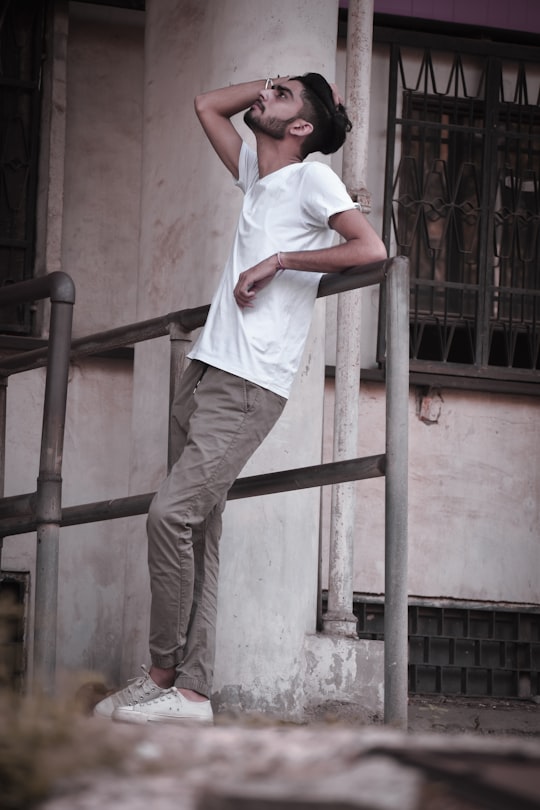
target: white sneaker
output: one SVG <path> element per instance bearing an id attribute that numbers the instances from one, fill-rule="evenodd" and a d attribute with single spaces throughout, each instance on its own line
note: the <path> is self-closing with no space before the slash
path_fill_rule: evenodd
<path id="1" fill-rule="evenodd" d="M 138 705 L 151 700 L 168 690 L 160 688 L 152 679 L 146 667 L 142 666 L 144 675 L 129 682 L 128 686 L 123 689 L 116 692 L 101 701 L 95 706 L 93 711 L 94 715 L 103 717 L 110 718 L 116 708 L 124 706 L 131 706 Z"/>
<path id="2" fill-rule="evenodd" d="M 117 708 L 113 711 L 112 720 L 140 724 L 150 722 L 191 722 L 209 724 L 213 724 L 213 714 L 210 700 L 200 701 L 191 701 L 185 698 L 175 687 L 171 687 L 156 698 L 136 705 L 124 705 Z"/>

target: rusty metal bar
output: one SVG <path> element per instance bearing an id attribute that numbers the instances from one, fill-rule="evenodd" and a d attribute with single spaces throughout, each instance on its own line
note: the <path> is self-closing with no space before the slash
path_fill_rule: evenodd
<path id="1" fill-rule="evenodd" d="M 61 477 L 72 321 L 75 290 L 73 282 L 67 274 L 59 271 L 35 279 L 3 288 L 0 294 L 2 304 L 20 303 L 24 301 L 50 298 L 51 307 L 46 379 L 39 470 L 35 500 L 34 524 L 37 532 L 34 638 L 34 683 L 48 693 L 54 690 L 56 659 L 59 532 L 61 517 L 62 481 Z"/>
<path id="2" fill-rule="evenodd" d="M 204 325 L 210 306 L 202 306 L 173 312 L 163 316 L 132 324 L 73 340 L 71 346 L 70 357 L 72 361 L 85 356 L 90 356 L 99 352 L 116 349 L 169 334 L 171 325 L 176 324 L 185 334 Z M 321 278 L 317 297 L 324 297 L 346 291 L 381 283 L 385 279 L 386 261 L 346 269 L 340 273 L 326 274 Z M 0 359 L 0 374 L 9 375 L 45 366 L 47 362 L 47 346 Z M 2 289 L 2 298 L 4 289 L 13 290 L 16 285 Z M 33 282 L 23 282 L 28 285 Z M 34 294 L 33 298 L 39 297 Z"/>
<path id="3" fill-rule="evenodd" d="M 227 498 L 233 500 L 313 487 L 317 487 L 350 480 L 360 480 L 384 476 L 385 472 L 385 454 L 373 456 L 253 476 L 248 476 L 237 480 L 229 491 Z M 61 526 L 78 525 L 145 514 L 155 493 L 151 492 L 122 498 L 67 507 L 62 510 Z M 13 536 L 35 530 L 36 524 L 33 512 L 32 500 L 35 495 L 31 494 L 12 499 L 18 508 L 16 515 L 5 510 L 6 516 L 2 517 L 0 512 L 0 531 L 6 535 Z"/>
<path id="4" fill-rule="evenodd" d="M 409 285 L 408 262 L 406 258 L 395 258 L 389 264 L 386 285 L 387 303 L 386 320 L 386 441 L 385 518 L 385 602 L 384 625 L 384 722 L 407 730 L 408 674 L 408 584 L 407 580 L 408 534 L 408 415 L 409 393 Z"/>
<path id="5" fill-rule="evenodd" d="M 351 480 L 359 480 L 383 476 L 385 472 L 385 454 L 311 466 L 285 471 L 241 478 L 237 480 L 229 492 L 228 499 L 230 500 L 280 492 L 320 486 Z"/>
<path id="6" fill-rule="evenodd" d="M 395 259 L 385 260 L 351 268 L 338 273 L 332 273 L 326 274 L 322 277 L 319 285 L 317 298 L 324 297 L 347 291 L 366 287 L 382 283 L 385 280 L 387 265 Z"/>
<path id="7" fill-rule="evenodd" d="M 90 356 L 99 352 L 112 350 L 167 335 L 172 324 L 176 324 L 181 330 L 187 333 L 205 324 L 209 306 L 200 307 L 173 312 L 163 316 L 136 323 L 126 325 L 92 335 L 73 340 L 71 346 L 70 357 L 72 361 L 86 356 Z M 47 346 L 0 359 L 0 373 L 10 374 L 17 373 L 45 366 L 47 362 Z"/>
<path id="8" fill-rule="evenodd" d="M 70 276 L 60 271 L 56 271 L 33 279 L 2 287 L 0 293 L 2 306 L 49 298 L 53 301 L 63 302 L 73 305 L 75 301 L 75 288 Z"/>
<path id="9" fill-rule="evenodd" d="M 0 500 L 0 536 L 18 535 L 36 528 L 38 536 L 34 655 L 37 682 L 48 692 L 53 689 L 55 675 L 58 571 L 58 543 L 60 526 L 74 525 L 146 513 L 154 493 L 61 509 L 61 469 L 69 360 L 168 334 L 178 346 L 171 346 L 171 364 L 176 370 L 183 361 L 183 344 L 190 331 L 203 325 L 209 308 L 205 306 L 171 313 L 162 317 L 78 339 L 70 346 L 74 289 L 72 281 L 65 273 L 57 272 L 44 277 L 5 288 L 0 293 L 0 302 L 10 303 L 51 297 L 51 324 L 48 348 L 18 354 L 0 361 L 0 375 L 4 376 L 48 365 L 38 487 L 36 492 Z M 229 499 L 241 498 L 385 475 L 386 454 L 240 479 L 230 488 Z M 318 293 L 320 297 L 381 283 L 396 260 L 392 259 L 321 277 Z M 397 271 L 406 259 L 394 266 Z"/>
<path id="10" fill-rule="evenodd" d="M 18 517 L 25 519 L 35 511 L 35 504 L 36 492 L 7 497 L 0 498 L 0 525 L 3 520 L 9 520 Z"/>
<path id="11" fill-rule="evenodd" d="M 54 300 L 51 296 L 51 310 L 49 352 L 46 381 L 40 462 L 36 498 L 37 547 L 35 584 L 34 657 L 34 681 L 37 687 L 49 693 L 54 691 L 56 665 L 59 535 L 61 517 L 62 483 L 61 479 L 69 364 L 69 355 L 73 310 L 73 304 Z"/>

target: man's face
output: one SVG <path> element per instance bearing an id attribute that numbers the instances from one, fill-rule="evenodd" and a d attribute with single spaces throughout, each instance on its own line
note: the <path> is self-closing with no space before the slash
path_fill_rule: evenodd
<path id="1" fill-rule="evenodd" d="M 277 140 L 282 140 L 285 136 L 288 126 L 300 117 L 304 102 L 301 94 L 303 87 L 299 81 L 291 80 L 277 83 L 271 88 L 262 90 L 257 100 L 244 115 L 244 120 L 252 131 L 263 133 Z"/>

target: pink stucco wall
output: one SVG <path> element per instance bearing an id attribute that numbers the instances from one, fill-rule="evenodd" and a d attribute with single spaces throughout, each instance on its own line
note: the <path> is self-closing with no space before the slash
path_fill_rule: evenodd
<path id="1" fill-rule="evenodd" d="M 446 0 L 442 2 L 438 0 L 374 0 L 374 12 L 396 15 L 410 16 L 492 28 L 500 28 L 533 33 L 540 33 L 540 0 L 472 0 Z"/>

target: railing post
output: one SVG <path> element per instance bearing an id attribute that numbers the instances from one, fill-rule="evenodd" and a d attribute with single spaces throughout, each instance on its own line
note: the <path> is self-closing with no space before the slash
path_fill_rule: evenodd
<path id="1" fill-rule="evenodd" d="M 61 517 L 62 464 L 67 390 L 68 382 L 73 304 L 51 299 L 50 335 L 48 353 L 48 370 L 46 382 L 40 463 L 36 497 L 37 540 L 34 637 L 34 686 L 48 693 L 54 692 L 56 665 L 59 536 Z"/>
<path id="2" fill-rule="evenodd" d="M 172 441 L 171 432 L 172 428 L 171 419 L 171 410 L 176 390 L 185 368 L 186 362 L 186 357 L 191 341 L 190 333 L 188 333 L 177 323 L 171 322 L 169 326 L 170 344 L 170 367 L 169 390 L 169 420 L 168 443 L 168 471 L 174 462 L 172 455 Z"/>
<path id="3" fill-rule="evenodd" d="M 408 499 L 408 412 L 409 390 L 409 285 L 408 260 L 402 256 L 389 261 L 387 266 L 386 299 L 386 484 L 385 575 L 384 654 L 384 722 L 403 729 L 407 728 L 408 682 L 408 593 L 407 589 Z"/>

